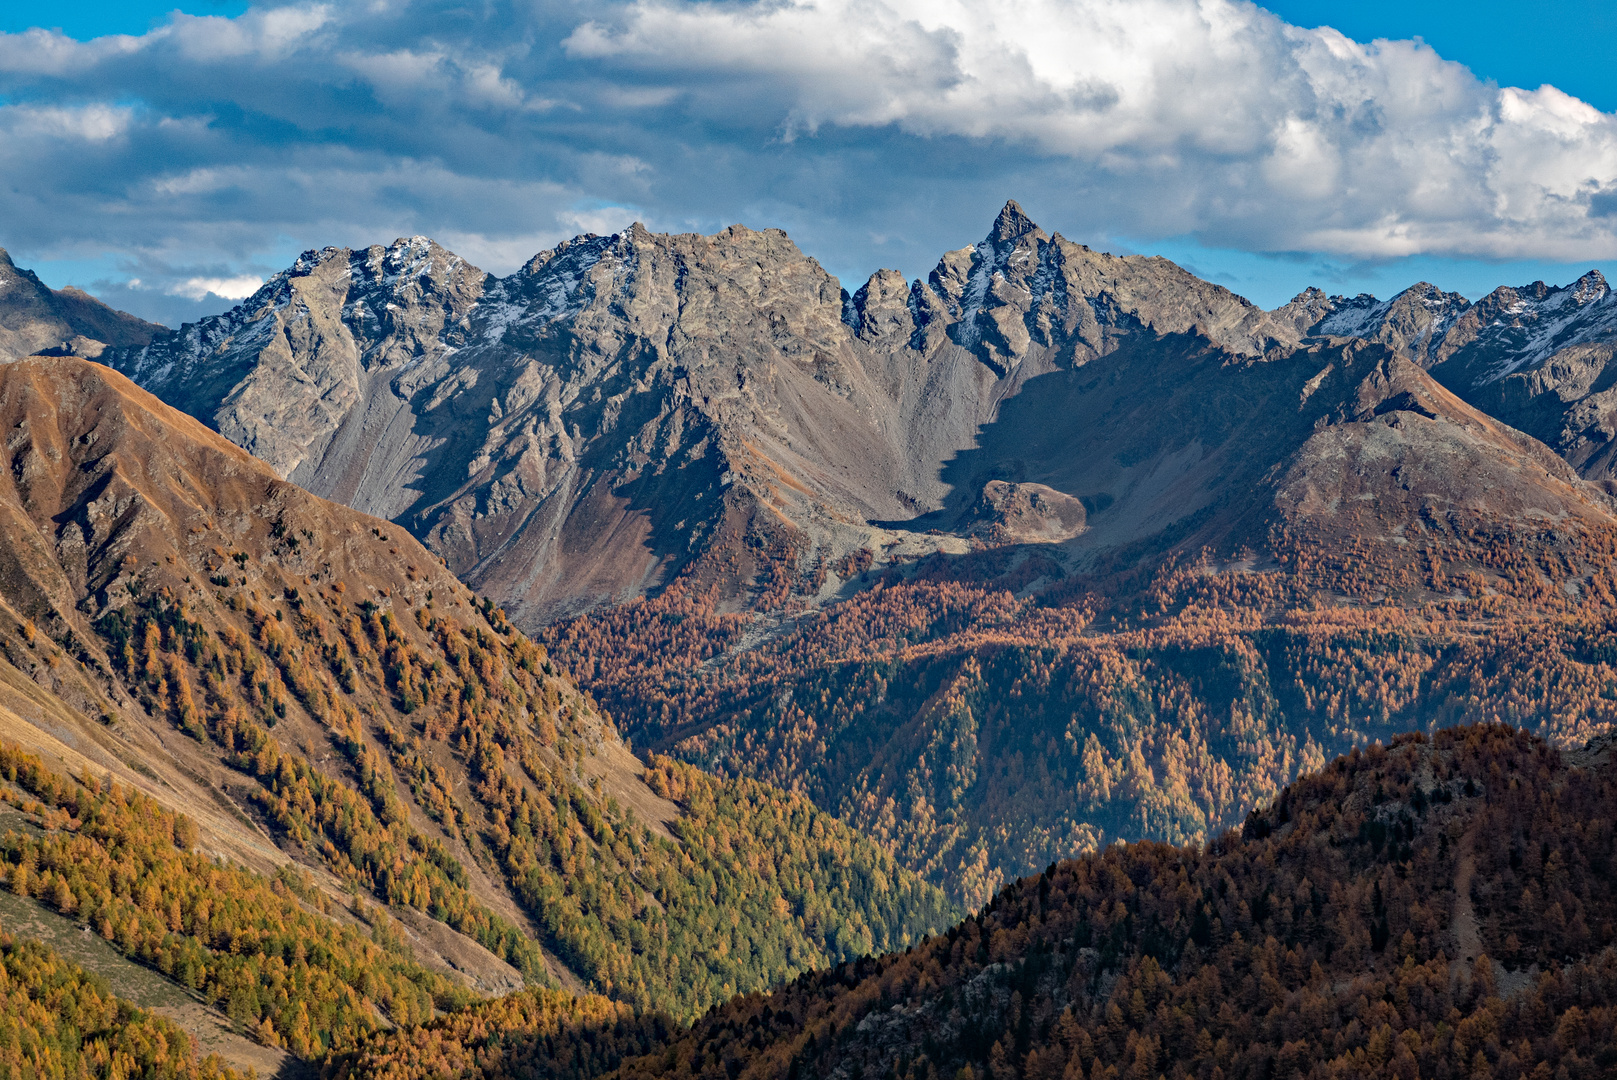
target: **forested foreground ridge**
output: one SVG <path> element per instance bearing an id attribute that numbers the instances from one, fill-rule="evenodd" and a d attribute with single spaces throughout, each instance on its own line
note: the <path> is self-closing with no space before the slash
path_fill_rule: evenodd
<path id="1" fill-rule="evenodd" d="M 1204 847 L 1126 843 L 1052 867 L 1003 889 L 980 914 L 909 949 L 802 976 L 778 991 L 741 996 L 673 1036 L 599 1014 L 567 1017 L 553 1005 L 501 1006 L 505 1026 L 480 1023 L 469 1014 L 431 1022 L 414 1033 L 374 1035 L 361 1054 L 338 1064 L 343 1078 L 588 1076 L 621 1053 L 614 1078 L 988 1077 L 996 1080 L 1313 1077 L 1595 1077 L 1617 1068 L 1617 897 L 1608 886 L 1617 867 L 1617 785 L 1607 741 L 1570 755 L 1520 729 L 1487 724 L 1411 734 L 1337 758 Z"/>
<path id="2" fill-rule="evenodd" d="M 17 758 L 17 799 L 40 804 L 38 831 L 6 840 L 10 887 L 82 920 L 121 950 L 196 989 L 261 1041 L 313 1059 L 387 1024 L 402 1025 L 512 987 L 561 985 L 685 1020 L 732 996 L 857 956 L 903 947 L 958 917 L 941 892 L 804 797 L 748 779 L 718 779 L 668 759 L 647 769 L 627 751 L 611 722 L 545 652 L 399 530 L 278 481 L 262 464 L 97 364 L 57 357 L 0 366 L 0 401 L 14 467 L 0 478 L 0 703 L 19 713 L 45 712 L 74 746 L 5 710 L 6 732 L 38 756 Z"/>
<path id="3" fill-rule="evenodd" d="M 37 943 L 0 933 L 0 1068 L 14 1080 L 122 1080 L 141 1076 L 154 1080 L 241 1080 L 241 1076 L 212 1055 L 199 1061 L 190 1037 L 171 1022 L 133 1007 L 115 997 L 104 982 Z"/>

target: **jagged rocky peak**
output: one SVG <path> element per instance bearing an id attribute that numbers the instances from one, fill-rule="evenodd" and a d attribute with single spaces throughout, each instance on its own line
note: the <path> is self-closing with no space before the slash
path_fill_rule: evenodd
<path id="1" fill-rule="evenodd" d="M 147 349 L 117 351 L 115 364 L 314 493 L 404 524 L 478 588 L 495 596 L 530 624 L 641 593 L 700 563 L 742 604 L 761 569 L 751 553 L 793 551 L 803 573 L 870 545 L 916 555 L 977 540 L 1104 544 L 1139 537 L 1117 477 L 1007 474 L 989 491 L 997 464 L 943 469 L 975 446 L 1027 381 L 1109 357 L 1123 371 L 1160 372 L 1167 361 L 1222 353 L 1283 358 L 1321 321 L 1355 311 L 1412 338 L 1455 299 L 1423 285 L 1386 304 L 1307 293 L 1272 313 L 1163 259 L 1105 254 L 1041 229 L 1016 202 L 1006 202 L 977 243 L 945 255 L 924 281 L 880 270 L 851 295 L 782 231 L 732 226 L 713 235 L 655 234 L 638 224 L 612 236 L 582 235 L 540 252 L 509 277 L 492 277 L 421 236 L 369 248 L 310 251 L 245 304 Z M 1071 498 L 1111 492 L 1121 501 L 1090 523 Z M 1178 491 L 1134 514 L 1141 521 L 1179 512 Z M 1052 461 L 1074 452 L 1070 425 L 1040 422 L 1069 441 L 1049 448 Z M 1023 462 L 1026 430 L 1011 422 L 1017 433 L 1004 455 Z M 1068 402 L 1074 416 L 1093 402 L 1082 394 Z M 1316 386 L 1305 395 L 1313 409 L 1328 396 Z"/>
<path id="2" fill-rule="evenodd" d="M 1054 345 L 1050 315 L 1060 319 L 1062 306 L 1053 294 L 1054 280 L 1050 237 L 1035 225 L 1013 200 L 1001 209 L 988 235 L 980 243 L 945 254 L 918 291 L 916 306 L 922 326 L 932 331 L 925 336 L 935 348 L 941 335 L 976 354 L 999 374 L 1004 374 L 1035 345 Z"/>
<path id="3" fill-rule="evenodd" d="M 912 306 L 912 286 L 899 271 L 888 269 L 877 270 L 845 303 L 844 320 L 861 340 L 872 344 L 892 342 L 901 345 L 907 344 L 915 329 L 915 313 Z M 917 281 L 914 288 L 921 287 Z"/>
<path id="4" fill-rule="evenodd" d="M 1450 385 L 1467 390 L 1499 381 L 1515 372 L 1532 369 L 1567 349 L 1617 340 L 1617 302 L 1603 276 L 1593 269 L 1568 286 L 1554 287 L 1539 281 L 1518 288 L 1500 287 L 1460 314 L 1433 355 L 1442 379 Z"/>
<path id="5" fill-rule="evenodd" d="M 920 329 L 916 335 L 935 345 L 940 335 L 971 351 L 1002 375 L 1035 352 L 1046 352 L 1055 363 L 1082 363 L 1115 349 L 1122 338 L 1141 330 L 1154 334 L 1196 334 L 1237 355 L 1260 355 L 1270 348 L 1295 346 L 1303 335 L 1296 313 L 1269 314 L 1227 289 L 1203 280 L 1161 257 L 1114 256 L 1041 230 L 1013 200 L 1001 210 L 988 236 L 981 243 L 946 254 L 925 282 L 916 284 L 910 302 Z"/>
<path id="6" fill-rule="evenodd" d="M 1580 304 L 1589 303 L 1605 299 L 1611 292 L 1608 282 L 1598 269 L 1591 269 L 1570 287 L 1574 300 Z"/>
<path id="7" fill-rule="evenodd" d="M 1015 200 L 1009 200 L 1001 210 L 995 221 L 989 239 L 997 245 L 1014 242 L 1031 233 L 1040 233 L 1042 238 L 1042 231 L 1025 213 Z"/>
<path id="8" fill-rule="evenodd" d="M 630 343 L 665 361 L 676 342 L 688 345 L 715 335 L 730 335 L 729 349 L 760 333 L 772 343 L 761 355 L 809 357 L 838 349 L 843 340 L 844 299 L 840 283 L 778 229 L 753 230 L 736 224 L 713 235 L 652 233 L 638 223 L 613 236 L 581 235 L 533 258 L 517 275 L 492 283 L 474 322 L 482 343 L 529 350 L 551 350 L 566 336 L 576 343 L 588 342 L 587 355 L 604 359 Z M 722 351 L 694 350 L 683 366 L 692 370 L 728 363 Z"/>
<path id="9" fill-rule="evenodd" d="M 1427 367 L 1440 368 L 1442 381 L 1461 390 L 1494 382 L 1518 370 L 1533 367 L 1563 349 L 1617 336 L 1617 312 L 1608 283 L 1599 271 L 1593 269 L 1568 286 L 1554 287 L 1539 281 L 1520 287 L 1499 287 L 1477 302 L 1422 281 L 1384 302 L 1369 294 L 1324 297 L 1318 289 L 1307 290 L 1282 310 L 1308 311 L 1319 316 L 1308 331 L 1317 336 L 1361 338 L 1381 343 Z"/>
<path id="10" fill-rule="evenodd" d="M 1354 297 L 1334 296 L 1316 304 L 1318 318 L 1308 331 L 1317 336 L 1355 338 L 1375 341 L 1427 365 L 1443 336 L 1470 305 L 1470 301 L 1460 294 L 1447 292 L 1428 282 L 1418 282 L 1385 302 L 1365 292 Z"/>

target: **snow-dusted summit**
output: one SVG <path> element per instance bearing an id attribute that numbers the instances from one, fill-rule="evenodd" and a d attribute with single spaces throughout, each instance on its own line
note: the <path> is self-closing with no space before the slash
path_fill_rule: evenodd
<path id="1" fill-rule="evenodd" d="M 1462 398 L 1552 446 L 1588 478 L 1610 484 L 1617 478 L 1617 396 L 1607 387 L 1617 375 L 1611 367 L 1613 346 L 1617 341 L 1617 297 L 1599 270 L 1592 270 L 1568 286 L 1554 287 L 1541 282 L 1514 288 L 1501 286 L 1475 303 L 1422 282 L 1384 302 L 1370 296 L 1325 298 L 1313 289 L 1292 302 L 1314 301 L 1325 314 L 1310 330 L 1311 334 L 1361 338 L 1382 343 L 1416 361 Z"/>

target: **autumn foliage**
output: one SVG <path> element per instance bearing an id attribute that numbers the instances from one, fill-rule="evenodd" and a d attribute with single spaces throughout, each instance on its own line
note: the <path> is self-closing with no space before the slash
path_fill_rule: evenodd
<path id="1" fill-rule="evenodd" d="M 1459 515 L 1419 526 L 1376 518 L 1373 506 L 1342 529 L 1276 524 L 1253 550 L 1183 554 L 1118 553 L 1083 575 L 1071 574 L 1037 546 L 943 556 L 863 574 L 865 589 L 813 613 L 757 615 L 726 611 L 716 594 L 682 578 L 660 595 L 550 627 L 542 637 L 641 744 L 723 771 L 805 792 L 971 908 L 985 902 L 1003 882 L 1121 838 L 1203 843 L 1296 776 L 1357 745 L 1456 723 L 1501 722 L 1529 727 L 1562 745 L 1576 745 L 1617 721 L 1617 658 L 1607 641 L 1617 619 L 1616 537 L 1589 524 L 1524 529 Z M 1383 539 L 1407 527 L 1407 543 Z"/>
<path id="2" fill-rule="evenodd" d="M 1617 1066 L 1617 901 L 1608 884 L 1617 868 L 1617 785 L 1605 749 L 1569 762 L 1550 744 L 1499 725 L 1413 735 L 1342 758 L 1286 789 L 1278 799 L 1202 849 L 1131 843 L 1060 865 L 1008 887 L 978 916 L 914 949 L 807 976 L 773 995 L 747 995 L 699 1022 L 688 1035 L 623 1067 L 620 1077 L 986 1076 L 993 1080 L 1137 1077 L 1593 1077 Z"/>
<path id="3" fill-rule="evenodd" d="M 800 797 L 747 781 L 715 781 L 669 761 L 652 778 L 682 809 L 668 836 L 640 818 L 606 786 L 592 762 L 616 737 L 610 722 L 496 607 L 424 604 L 407 613 L 368 600 L 357 602 L 333 585 L 284 585 L 272 605 L 254 589 L 223 594 L 230 615 L 159 591 L 110 612 L 96 623 L 133 694 L 255 782 L 254 803 L 288 848 L 322 864 L 362 893 L 443 922 L 516 966 L 533 986 L 554 985 L 541 948 L 547 948 L 593 990 L 637 1007 L 690 1018 L 732 995 L 876 950 L 901 947 L 953 920 L 956 910 L 885 851 Z M 306 1056 L 330 1048 L 331 1031 L 276 1011 L 260 1001 L 251 1022 Z M 443 986 L 377 991 L 394 1022 L 409 1024 L 448 1001 Z M 523 926 L 495 912 L 473 885 L 466 854 L 507 888 L 527 919 Z M 281 737 L 290 726 L 319 732 L 337 753 L 318 766 L 297 749 L 308 737 Z M 339 1026 L 343 1041 L 363 1032 L 362 1024 Z"/>

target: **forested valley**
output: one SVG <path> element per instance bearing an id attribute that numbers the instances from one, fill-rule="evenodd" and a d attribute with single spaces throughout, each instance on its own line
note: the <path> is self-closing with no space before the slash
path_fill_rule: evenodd
<path id="1" fill-rule="evenodd" d="M 734 996 L 860 956 L 900 949 L 956 921 L 961 911 L 886 851 L 804 797 L 754 779 L 717 777 L 670 758 L 636 760 L 607 716 L 538 645 L 397 528 L 310 496 L 112 373 L 79 360 L 0 367 L 0 403 L 27 419 L 14 470 L 0 480 L 7 543 L 0 547 L 0 799 L 0 870 L 7 890 L 162 975 L 256 1042 L 314 1064 L 383 1030 L 407 1030 L 495 995 L 530 987 L 542 1002 L 581 1001 L 586 1015 L 637 1015 L 681 1025 Z M 62 1066 L 122 1077 L 128 1062 L 110 1052 Z M 43 542 L 65 528 L 78 544 Z"/>
<path id="2" fill-rule="evenodd" d="M 1396 515 L 1372 510 L 1334 529 L 1272 527 L 1259 547 L 1163 556 L 1072 575 L 1034 545 L 927 558 L 864 574 L 867 587 L 835 605 L 782 618 L 764 635 L 756 614 L 726 610 L 694 574 L 658 596 L 558 624 L 541 635 L 604 706 L 625 719 L 634 740 L 712 769 L 799 789 L 879 842 L 971 910 L 986 902 L 1002 884 L 1067 856 L 1126 838 L 1203 844 L 1298 775 L 1357 745 L 1460 723 L 1498 722 L 1526 727 L 1563 746 L 1579 746 L 1617 720 L 1617 672 L 1610 634 L 1617 621 L 1616 532 L 1602 527 L 1519 528 L 1477 514 L 1408 530 L 1408 543 L 1391 543 L 1403 526 Z"/>
<path id="3" fill-rule="evenodd" d="M 562 1016 L 554 1009 L 482 1008 L 406 1036 L 380 1035 L 338 1065 L 341 1077 L 597 1075 L 621 1057 L 613 1078 L 884 1077 L 1085 1078 L 1436 1077 L 1597 1077 L 1617 1066 L 1617 903 L 1607 885 L 1617 865 L 1617 791 L 1609 740 L 1573 755 L 1503 724 L 1408 735 L 1337 758 L 1202 847 L 1135 842 L 1053 865 L 1000 891 L 980 913 L 912 948 L 799 977 L 778 992 L 741 995 L 685 1031 L 668 1035 L 631 1020 Z"/>

